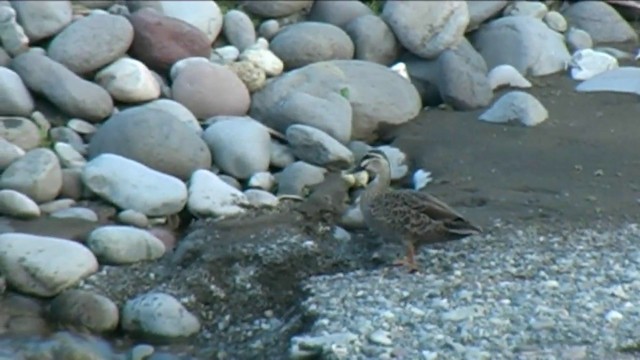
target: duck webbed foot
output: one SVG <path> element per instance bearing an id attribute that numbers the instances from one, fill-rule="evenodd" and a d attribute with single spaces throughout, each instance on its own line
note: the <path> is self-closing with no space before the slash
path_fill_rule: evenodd
<path id="1" fill-rule="evenodd" d="M 418 271 L 418 266 L 415 259 L 415 248 L 412 242 L 406 242 L 406 256 L 403 258 L 395 260 L 393 263 L 394 266 L 402 266 L 406 267 L 409 273 L 414 273 Z"/>

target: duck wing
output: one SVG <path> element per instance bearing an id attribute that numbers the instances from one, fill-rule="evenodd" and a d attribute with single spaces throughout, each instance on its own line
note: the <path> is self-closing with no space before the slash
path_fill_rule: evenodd
<path id="1" fill-rule="evenodd" d="M 422 235 L 440 228 L 450 233 L 465 236 L 480 233 L 482 230 L 468 221 L 460 214 L 438 198 L 425 192 L 404 189 L 391 191 L 379 195 L 371 205 L 370 210 L 372 217 L 404 232 L 417 235 Z"/>

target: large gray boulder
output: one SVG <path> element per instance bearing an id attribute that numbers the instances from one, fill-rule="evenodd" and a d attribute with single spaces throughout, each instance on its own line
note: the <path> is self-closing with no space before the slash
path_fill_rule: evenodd
<path id="1" fill-rule="evenodd" d="M 329 24 L 316 22 L 303 22 L 287 26 L 278 32 L 272 40 L 269 49 L 284 62 L 285 68 L 290 69 L 298 68 L 313 63 L 326 60 L 345 59 L 352 59 L 354 55 L 354 45 L 348 34 L 337 26 Z"/>
<path id="2" fill-rule="evenodd" d="M 106 121 L 93 136 L 89 145 L 89 157 L 94 158 L 101 154 L 110 153 L 125 157 L 143 164 L 155 170 L 187 180 L 196 169 L 208 169 L 211 165 L 211 154 L 206 144 L 194 130 L 188 125 L 176 118 L 175 114 L 148 107 L 141 106 L 128 109 L 116 114 Z"/>
<path id="3" fill-rule="evenodd" d="M 456 45 L 462 40 L 469 21 L 469 15 L 466 1 L 406 1 L 390 0 L 385 2 L 382 17 L 393 30 L 402 45 L 416 55 L 429 59 L 437 57 L 444 50 Z"/>
<path id="4" fill-rule="evenodd" d="M 543 22 L 537 18 L 525 16 L 507 16 L 493 21 L 480 27 L 471 39 L 473 45 L 485 60 L 489 69 L 499 65 L 507 64 L 512 66 L 525 75 L 542 76 L 552 74 L 564 70 L 565 65 L 571 58 L 566 46 L 562 35 L 552 30 Z"/>
<path id="5" fill-rule="evenodd" d="M 574 3 L 565 10 L 562 13 L 571 26 L 584 30 L 590 35 L 594 43 L 608 43 L 621 42 L 638 41 L 638 35 L 628 22 L 610 5 L 605 2 L 597 1 L 580 1 Z"/>
<path id="6" fill-rule="evenodd" d="M 284 107 L 289 99 L 297 93 L 306 93 L 315 97 L 328 100 L 335 99 L 337 94 L 348 100 L 352 110 L 352 139 L 371 141 L 377 138 L 376 132 L 381 124 L 403 124 L 416 116 L 422 108 L 420 96 L 414 86 L 407 80 L 385 66 L 358 60 L 333 60 L 309 65 L 290 72 L 268 83 L 266 87 L 254 94 L 251 109 L 251 116 L 270 127 L 281 130 L 293 123 L 292 119 L 287 117 Z M 304 119 L 299 119 L 298 123 L 304 123 Z M 318 102 L 310 101 L 310 105 Z"/>

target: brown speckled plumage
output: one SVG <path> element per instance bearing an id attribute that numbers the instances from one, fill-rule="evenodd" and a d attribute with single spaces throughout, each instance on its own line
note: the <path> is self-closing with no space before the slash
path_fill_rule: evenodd
<path id="1" fill-rule="evenodd" d="M 370 151 L 361 162 L 360 167 L 369 172 L 374 176 L 373 180 L 368 184 L 360 200 L 360 207 L 367 225 L 374 231 L 389 241 L 403 241 L 407 249 L 407 258 L 402 262 L 412 270 L 416 270 L 414 255 L 415 248 L 426 244 L 457 239 L 482 232 L 480 228 L 472 224 L 461 215 L 445 203 L 428 193 L 407 189 L 395 190 L 390 187 L 390 171 L 389 164 L 384 154 L 378 151 Z"/>

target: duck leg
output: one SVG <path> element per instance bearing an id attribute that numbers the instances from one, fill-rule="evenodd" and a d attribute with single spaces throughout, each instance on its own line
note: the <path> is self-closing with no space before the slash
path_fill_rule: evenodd
<path id="1" fill-rule="evenodd" d="M 405 266 L 408 270 L 409 273 L 413 273 L 418 271 L 418 267 L 415 258 L 415 249 L 414 244 L 410 241 L 406 241 L 405 245 L 406 249 L 406 255 L 404 258 L 394 261 L 393 266 Z"/>

